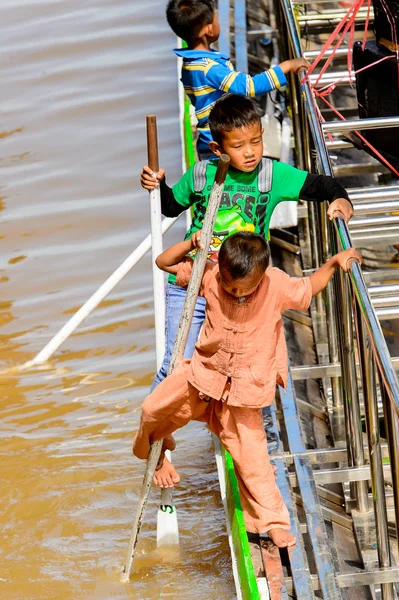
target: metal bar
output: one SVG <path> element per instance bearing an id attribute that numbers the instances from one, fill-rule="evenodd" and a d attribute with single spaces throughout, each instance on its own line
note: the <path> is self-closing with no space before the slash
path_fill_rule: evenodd
<path id="1" fill-rule="evenodd" d="M 371 187 L 361 188 L 353 188 L 347 190 L 352 202 L 361 201 L 361 200 L 366 201 L 375 202 L 380 200 L 382 201 L 399 199 L 399 186 L 394 185 L 390 186 Z"/>
<path id="2" fill-rule="evenodd" d="M 341 369 L 340 362 L 336 364 L 320 365 L 311 365 L 297 366 L 291 367 L 291 374 L 294 381 L 298 380 L 307 379 L 319 379 L 327 377 L 339 377 L 341 374 Z"/>
<path id="3" fill-rule="evenodd" d="M 351 142 L 343 140 L 335 140 L 331 141 L 326 141 L 326 147 L 330 150 L 344 149 L 349 148 L 353 148 L 354 146 Z"/>
<path id="4" fill-rule="evenodd" d="M 399 318 L 399 307 L 395 307 L 393 308 L 376 308 L 375 312 L 377 316 L 380 320 L 384 320 L 395 319 Z"/>
<path id="5" fill-rule="evenodd" d="M 346 505 L 349 511 L 350 510 L 354 510 L 356 501 L 352 498 L 347 498 L 346 501 Z M 387 506 L 392 507 L 393 505 L 393 496 L 392 492 L 386 492 L 385 495 L 386 496 Z M 370 492 L 369 496 L 369 500 L 372 501 L 372 495 Z M 385 455 L 388 450 L 387 446 L 385 449 L 386 450 Z M 391 508 L 387 509 L 390 510 Z"/>
<path id="6" fill-rule="evenodd" d="M 351 235 L 353 240 L 360 244 L 364 244 L 372 241 L 376 245 L 385 245 L 390 242 L 395 244 L 399 238 L 399 227 L 391 228 L 372 228 L 364 230 L 351 230 Z"/>
<path id="7" fill-rule="evenodd" d="M 376 308 L 383 307 L 399 307 L 399 296 L 388 296 L 386 297 L 376 297 L 372 298 L 372 302 L 374 307 Z"/>
<path id="8" fill-rule="evenodd" d="M 312 464 L 317 464 L 337 462 L 342 462 L 347 460 L 347 452 L 346 448 L 325 448 L 323 449 L 306 450 L 305 452 L 293 453 L 284 453 L 284 457 L 288 463 L 292 463 L 295 456 L 306 456 Z"/>
<path id="9" fill-rule="evenodd" d="M 381 583 L 397 582 L 399 578 L 399 566 L 368 570 L 363 570 L 343 572 L 337 574 L 338 584 L 340 588 L 347 588 L 361 586 L 369 586 Z M 294 590 L 292 579 L 290 576 L 285 579 L 287 593 L 292 594 Z M 312 575 L 313 590 L 317 591 L 320 590 L 320 586 L 318 578 L 316 575 Z"/>
<path id="10" fill-rule="evenodd" d="M 341 299 L 341 313 L 340 317 L 342 321 L 343 336 L 340 336 L 340 348 L 342 371 L 342 379 L 345 400 L 344 407 L 345 411 L 348 454 L 349 464 L 352 466 L 361 466 L 365 464 L 363 448 L 363 438 L 358 387 L 354 349 L 353 318 L 351 309 L 352 299 L 352 295 L 349 282 L 341 269 L 338 275 L 338 280 L 340 285 Z M 360 481 L 353 485 L 356 490 L 357 506 L 357 510 L 362 513 L 368 511 L 368 497 L 367 482 Z"/>
<path id="11" fill-rule="evenodd" d="M 269 26 L 265 25 L 264 28 L 253 30 L 247 30 L 247 39 L 250 40 L 258 39 L 262 39 L 264 38 L 269 39 L 276 36 L 277 34 L 276 30 Z"/>
<path id="12" fill-rule="evenodd" d="M 221 25 L 220 34 L 218 42 L 218 48 L 220 53 L 227 55 L 225 56 L 230 56 L 230 0 L 218 0 L 218 9 L 219 21 Z"/>
<path id="13" fill-rule="evenodd" d="M 395 514 L 396 538 L 399 542 L 399 423 L 387 396 L 386 391 L 379 374 L 380 381 L 380 389 L 384 410 L 384 418 L 386 431 L 386 435 L 388 442 L 392 479 L 393 495 Z"/>
<path id="14" fill-rule="evenodd" d="M 319 80 L 319 74 L 317 73 L 311 74 L 309 78 L 312 85 L 315 85 L 318 81 L 317 86 L 322 86 L 334 84 L 337 85 L 344 85 L 352 81 L 355 81 L 355 77 L 352 73 L 352 76 L 349 75 L 348 71 L 333 71 L 323 75 Z"/>
<path id="15" fill-rule="evenodd" d="M 355 215 L 362 214 L 366 214 L 390 212 L 399 212 L 399 199 L 395 199 L 390 201 L 389 200 L 374 202 L 363 202 L 355 203 L 354 206 Z"/>
<path id="16" fill-rule="evenodd" d="M 236 70 L 248 73 L 247 37 L 246 39 L 246 0 L 235 0 L 234 5 L 234 18 L 235 40 L 235 62 Z"/>
<path id="17" fill-rule="evenodd" d="M 392 278 L 393 272 L 392 268 L 386 269 L 381 268 L 381 269 L 369 271 L 365 270 L 362 271 L 363 277 L 366 283 L 369 285 L 375 284 L 376 285 L 380 285 L 387 281 L 392 283 L 393 276 Z M 399 274 L 393 278 L 398 281 Z"/>
<path id="18" fill-rule="evenodd" d="M 372 299 L 377 296 L 377 297 L 383 295 L 385 296 L 399 293 L 399 284 L 387 284 L 383 285 L 379 285 L 371 286 L 368 289 L 370 295 Z"/>
<path id="19" fill-rule="evenodd" d="M 318 12 L 313 13 L 309 13 L 298 15 L 297 19 L 300 24 L 309 24 L 315 21 L 321 21 L 319 20 L 329 21 L 333 19 L 336 19 L 340 21 L 347 15 L 347 11 L 340 9 L 325 9 L 322 14 Z M 367 10 L 361 8 L 356 15 L 358 19 L 365 19 L 367 16 Z"/>
<path id="20" fill-rule="evenodd" d="M 324 485 L 336 483 L 347 483 L 366 480 L 370 480 L 371 477 L 369 464 L 359 467 L 345 467 L 321 470 L 315 470 L 313 476 L 317 485 Z M 298 480 L 295 473 L 290 473 L 289 475 L 291 484 L 294 488 L 298 486 Z M 385 473 L 390 474 L 390 464 L 386 464 L 382 466 Z"/>
<path id="21" fill-rule="evenodd" d="M 327 320 L 328 349 L 331 363 L 334 364 L 340 362 L 340 353 L 339 349 L 341 336 L 338 333 L 338 329 L 339 323 L 337 319 L 337 290 L 335 290 L 336 276 L 328 284 L 320 297 L 325 296 L 324 307 Z M 324 264 L 332 253 L 331 241 L 334 241 L 330 236 L 330 223 L 327 216 L 325 203 L 315 206 L 319 219 L 319 229 L 321 236 L 321 241 L 323 260 Z M 333 401 L 334 406 L 342 406 L 343 402 L 343 391 L 338 378 L 331 378 Z M 320 313 L 320 308 L 318 305 L 318 313 Z"/>
<path id="22" fill-rule="evenodd" d="M 357 332 L 358 346 L 365 410 L 370 461 L 372 491 L 374 504 L 378 556 L 380 567 L 387 567 L 391 566 L 387 513 L 385 495 L 385 485 L 382 467 L 382 456 L 380 444 L 380 432 L 376 391 L 375 368 L 369 335 L 365 333 L 362 318 L 355 309 L 354 318 Z M 382 584 L 382 600 L 393 599 L 393 584 Z"/>
<path id="23" fill-rule="evenodd" d="M 399 127 L 399 116 L 395 116 L 393 117 L 381 117 L 365 119 L 361 119 L 348 121 L 333 121 L 321 124 L 321 126 L 324 133 L 348 132 L 355 131 L 360 131 L 368 129 Z"/>
<path id="24" fill-rule="evenodd" d="M 333 49 L 328 49 L 324 51 L 323 59 L 328 59 L 334 52 L 334 58 L 339 58 L 346 57 L 348 53 L 348 48 L 336 48 L 338 49 L 331 48 Z M 319 57 L 320 53 L 320 49 L 316 50 L 304 51 L 303 56 L 308 60 L 313 60 Z"/>
<path id="25" fill-rule="evenodd" d="M 375 173 L 381 174 L 386 173 L 386 174 L 390 173 L 390 170 L 379 162 L 374 161 L 374 159 L 370 159 L 374 162 L 356 163 L 350 163 L 342 164 L 334 166 L 334 174 L 337 178 L 342 177 L 348 177 L 356 175 L 362 175 L 366 174 L 369 175 Z"/>
<path id="26" fill-rule="evenodd" d="M 340 362 L 336 364 L 320 365 L 308 365 L 291 367 L 291 374 L 294 381 L 306 379 L 321 379 L 327 377 L 339 377 L 341 374 L 341 367 Z M 392 357 L 391 361 L 394 368 L 399 370 L 399 357 Z"/>
<path id="27" fill-rule="evenodd" d="M 356 218 L 351 219 L 350 225 L 350 229 L 354 229 L 362 227 L 369 227 L 377 225 L 386 225 L 399 226 L 399 216 L 386 215 L 388 216 L 375 217 L 365 218 Z"/>
<path id="28" fill-rule="evenodd" d="M 394 405 L 397 414 L 399 417 L 399 382 L 391 362 L 389 352 L 378 320 L 373 310 L 360 267 L 357 263 L 352 263 L 350 270 L 350 275 L 357 300 L 362 308 L 362 313 L 365 317 L 367 327 L 371 335 L 373 347 L 378 365 L 381 372 L 391 401 Z M 320 170 L 327 175 L 332 175 L 332 166 L 324 142 L 324 134 L 316 112 L 315 101 L 309 83 L 305 82 L 303 86 L 304 95 L 307 106 L 310 127 L 318 158 Z M 290 41 L 292 46 L 294 57 L 300 57 L 302 53 L 301 44 L 292 7 L 288 0 L 281 0 L 281 6 L 287 23 L 287 27 L 291 37 Z M 352 247 L 351 240 L 347 224 L 340 218 L 334 220 L 343 249 Z"/>

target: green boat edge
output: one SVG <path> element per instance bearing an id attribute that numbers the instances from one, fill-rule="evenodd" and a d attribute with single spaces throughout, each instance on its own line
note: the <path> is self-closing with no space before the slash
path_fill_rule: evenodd
<path id="1" fill-rule="evenodd" d="M 221 453 L 223 460 L 223 465 L 225 474 L 227 515 L 229 521 L 231 530 L 232 558 L 236 563 L 242 600 L 261 600 L 251 555 L 249 543 L 240 500 L 238 482 L 235 475 L 233 461 L 229 453 L 221 447 Z M 190 102 L 186 95 L 184 95 L 183 126 L 183 148 L 185 160 L 187 168 L 191 167 L 196 161 L 194 141 L 190 115 Z"/>

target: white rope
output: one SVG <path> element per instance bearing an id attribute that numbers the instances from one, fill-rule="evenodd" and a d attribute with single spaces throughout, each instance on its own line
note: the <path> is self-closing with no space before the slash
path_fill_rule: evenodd
<path id="1" fill-rule="evenodd" d="M 151 234 L 149 234 L 141 243 L 90 298 L 50 341 L 36 357 L 21 366 L 22 369 L 31 367 L 43 363 L 49 359 L 62 344 L 91 313 L 125 276 L 143 257 L 151 249 Z M 162 233 L 167 232 L 179 217 L 174 218 L 165 218 L 162 222 Z"/>

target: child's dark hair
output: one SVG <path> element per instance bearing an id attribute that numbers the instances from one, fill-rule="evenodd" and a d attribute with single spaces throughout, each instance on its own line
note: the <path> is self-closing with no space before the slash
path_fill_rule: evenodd
<path id="1" fill-rule="evenodd" d="M 265 271 L 269 265 L 270 257 L 270 250 L 268 242 L 260 235 L 245 231 L 241 231 L 230 236 L 224 240 L 220 248 L 218 261 L 219 263 L 219 268 L 227 270 L 233 279 L 241 279 L 251 274 L 255 271 Z"/>
<path id="2" fill-rule="evenodd" d="M 214 0 L 169 0 L 166 10 L 166 14 L 169 25 L 176 35 L 188 43 L 195 39 L 203 26 L 213 22 L 215 10 Z"/>
<path id="3" fill-rule="evenodd" d="M 209 117 L 209 125 L 213 140 L 220 144 L 225 133 L 244 127 L 250 126 L 258 122 L 261 126 L 261 116 L 255 103 L 251 98 L 235 94 L 226 94 L 217 101 L 211 111 Z"/>

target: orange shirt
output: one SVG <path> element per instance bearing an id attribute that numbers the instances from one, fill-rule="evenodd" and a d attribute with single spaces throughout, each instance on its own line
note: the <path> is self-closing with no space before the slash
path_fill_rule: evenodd
<path id="1" fill-rule="evenodd" d="M 312 298 L 310 278 L 293 278 L 277 268 L 268 268 L 256 291 L 246 297 L 236 298 L 225 292 L 220 283 L 219 269 L 218 264 L 207 261 L 201 285 L 200 294 L 206 298 L 206 318 L 190 364 L 189 382 L 202 393 L 216 399 L 221 400 L 229 378 L 231 385 L 226 402 L 232 406 L 259 408 L 270 404 L 274 401 L 276 381 L 285 387 L 288 375 L 288 364 L 287 351 L 281 316 L 285 309 L 307 311 Z M 187 259 L 179 264 L 175 285 L 186 287 L 189 281 L 193 265 L 192 259 Z"/>

